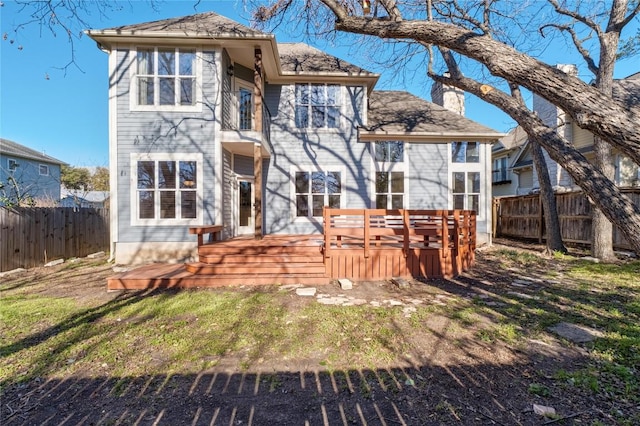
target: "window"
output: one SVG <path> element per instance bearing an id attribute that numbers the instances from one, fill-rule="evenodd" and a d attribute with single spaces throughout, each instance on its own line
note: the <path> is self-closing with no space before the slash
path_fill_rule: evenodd
<path id="1" fill-rule="evenodd" d="M 375 183 L 376 191 L 376 208 L 381 209 L 402 209 L 404 205 L 404 172 L 376 172 L 376 179 Z"/>
<path id="2" fill-rule="evenodd" d="M 8 169 L 10 172 L 16 170 L 19 164 L 18 164 L 17 160 L 13 159 L 8 159 Z"/>
<path id="3" fill-rule="evenodd" d="M 454 142 L 451 144 L 452 150 L 452 163 L 479 163 L 479 142 Z"/>
<path id="4" fill-rule="evenodd" d="M 507 163 L 508 157 L 503 157 L 494 160 L 493 165 L 492 178 L 492 182 L 494 183 L 511 182 L 508 176 Z"/>
<path id="5" fill-rule="evenodd" d="M 399 209 L 404 208 L 404 202 L 405 188 L 404 181 L 405 177 L 404 166 L 404 143 L 400 141 L 378 141 L 373 144 L 373 155 L 376 163 L 375 186 L 375 208 L 382 209 Z"/>
<path id="6" fill-rule="evenodd" d="M 43 164 L 39 165 L 39 175 L 45 176 L 49 176 L 49 166 L 47 165 L 41 165 Z"/>
<path id="7" fill-rule="evenodd" d="M 157 219 L 168 220 L 172 219 L 179 220 L 191 220 L 197 218 L 197 191 L 200 184 L 198 180 L 198 163 L 192 160 L 184 161 L 172 159 L 162 160 L 147 159 L 135 161 L 136 190 L 135 188 L 136 220 L 153 220 Z"/>
<path id="8" fill-rule="evenodd" d="M 480 178 L 480 172 L 453 172 L 453 208 L 458 209 L 473 210 L 479 213 Z"/>
<path id="9" fill-rule="evenodd" d="M 340 85 L 316 84 L 306 84 L 296 84 L 295 89 L 295 123 L 297 128 L 339 128 L 340 108 L 339 101 L 340 89 Z"/>
<path id="10" fill-rule="evenodd" d="M 139 49 L 136 56 L 137 62 L 136 73 L 137 89 L 137 103 L 141 106 L 193 106 L 197 103 L 195 94 L 196 84 L 196 57 L 195 50 L 187 50 L 175 48 L 152 48 L 148 49 Z"/>
<path id="11" fill-rule="evenodd" d="M 331 208 L 341 208 L 342 184 L 342 172 L 338 171 L 296 171 L 294 179 L 296 207 L 296 217 L 322 217 L 323 213 L 323 206 L 328 206 Z"/>

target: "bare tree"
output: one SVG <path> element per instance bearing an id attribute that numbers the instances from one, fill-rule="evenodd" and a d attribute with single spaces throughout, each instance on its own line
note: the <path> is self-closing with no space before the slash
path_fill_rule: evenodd
<path id="1" fill-rule="evenodd" d="M 501 2 L 493 0 L 482 0 L 460 4 L 454 0 L 439 0 L 432 5 L 438 13 L 439 20 L 426 20 L 425 5 L 429 6 L 432 2 L 377 0 L 380 7 L 379 15 L 364 16 L 357 1 L 318 0 L 297 5 L 306 12 L 304 19 L 319 18 L 327 23 L 327 16 L 333 16 L 335 30 L 387 39 L 405 40 L 446 48 L 481 65 L 492 75 L 506 80 L 506 84 L 520 86 L 540 95 L 570 115 L 577 125 L 588 130 L 640 164 L 640 134 L 636 130 L 640 117 L 640 111 L 613 100 L 611 96 L 575 77 L 518 50 L 498 38 L 499 28 L 492 27 L 492 19 L 504 12 L 493 8 Z M 529 135 L 548 151 L 551 157 L 568 171 L 575 181 L 604 213 L 608 219 L 617 224 L 636 251 L 640 252 L 640 209 L 614 185 L 612 181 L 592 165 L 570 144 L 510 96 L 491 85 L 466 78 L 462 80 L 450 78 L 448 82 L 500 107 L 519 123 Z M 256 18 L 265 20 L 281 18 L 283 14 L 300 12 L 291 0 L 277 0 L 267 7 L 257 8 Z M 616 21 L 617 35 L 633 19 L 637 17 L 640 6 L 636 0 L 632 6 L 621 11 L 624 17 Z M 324 16 L 318 8 L 310 12 L 315 5 L 323 6 Z M 612 8 L 610 15 L 620 10 Z M 404 15 L 414 18 L 420 19 L 404 19 Z"/>

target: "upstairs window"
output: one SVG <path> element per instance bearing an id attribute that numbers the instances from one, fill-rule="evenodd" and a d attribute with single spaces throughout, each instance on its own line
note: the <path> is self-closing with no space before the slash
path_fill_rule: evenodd
<path id="1" fill-rule="evenodd" d="M 510 181 L 508 174 L 507 165 L 507 157 L 503 157 L 494 160 L 492 174 L 492 183 L 499 183 L 506 182 Z"/>
<path id="2" fill-rule="evenodd" d="M 17 160 L 13 159 L 8 159 L 8 171 L 10 171 L 11 172 L 16 170 L 18 166 L 18 164 Z"/>
<path id="3" fill-rule="evenodd" d="M 49 176 L 50 172 L 49 171 L 49 166 L 40 164 L 39 167 L 39 175 L 44 176 Z"/>
<path id="4" fill-rule="evenodd" d="M 295 85 L 295 123 L 297 128 L 338 128 L 340 120 L 340 86 L 338 85 L 304 83 Z"/>
<path id="5" fill-rule="evenodd" d="M 136 73 L 137 89 L 137 102 L 139 106 L 196 106 L 196 55 L 195 50 L 191 50 L 175 48 L 151 48 L 149 49 L 138 49 L 136 58 L 137 62 Z"/>
<path id="6" fill-rule="evenodd" d="M 405 174 L 404 153 L 404 143 L 401 141 L 376 141 L 373 145 L 373 154 L 376 165 L 375 180 L 375 208 L 380 209 L 402 209 L 405 205 Z"/>
<path id="7" fill-rule="evenodd" d="M 479 163 L 479 142 L 454 142 L 451 144 L 452 154 L 452 163 Z"/>
<path id="8" fill-rule="evenodd" d="M 404 161 L 404 143 L 400 141 L 385 141 L 381 142 L 375 142 L 375 162 L 388 162 L 395 163 Z"/>

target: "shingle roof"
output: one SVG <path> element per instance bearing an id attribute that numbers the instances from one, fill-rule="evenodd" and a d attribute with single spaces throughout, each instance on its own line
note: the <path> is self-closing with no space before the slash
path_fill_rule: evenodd
<path id="1" fill-rule="evenodd" d="M 404 91 L 373 91 L 369 98 L 368 125 L 365 130 L 372 131 L 381 131 L 391 134 L 403 134 L 408 132 L 434 134 L 461 134 L 495 136 L 496 139 L 505 135 L 494 130 L 430 102 L 422 99 Z"/>
<path id="2" fill-rule="evenodd" d="M 228 18 L 217 14 L 213 12 L 207 12 L 198 14 L 161 20 L 122 26 L 104 29 L 103 31 L 134 32 L 173 32 L 196 33 L 203 33 L 212 36 L 234 36 L 241 37 L 264 36 L 265 33 L 250 28 Z"/>
<path id="3" fill-rule="evenodd" d="M 0 138 L 0 153 L 9 156 L 34 160 L 47 163 L 64 165 L 66 163 L 55 158 L 22 145 L 8 139 Z"/>
<path id="4" fill-rule="evenodd" d="M 282 70 L 285 72 L 310 73 L 323 72 L 340 72 L 348 74 L 355 74 L 376 75 L 371 72 L 343 60 L 328 54 L 304 43 L 278 43 L 278 48 Z"/>
<path id="5" fill-rule="evenodd" d="M 518 126 L 510 131 L 507 136 L 500 139 L 499 144 L 494 145 L 493 151 L 511 150 L 520 146 L 524 144 L 527 140 L 528 136 L 522 127 Z"/>
<path id="6" fill-rule="evenodd" d="M 640 78 L 634 78 L 633 75 L 625 79 L 614 81 L 613 90 L 613 98 L 623 102 L 628 107 L 640 107 Z"/>

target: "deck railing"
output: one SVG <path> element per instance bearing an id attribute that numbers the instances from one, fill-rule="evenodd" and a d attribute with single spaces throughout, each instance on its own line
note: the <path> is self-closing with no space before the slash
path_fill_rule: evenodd
<path id="1" fill-rule="evenodd" d="M 326 258 L 330 257 L 332 251 L 347 247 L 351 249 L 358 248 L 362 249 L 364 258 L 369 258 L 372 250 L 387 248 L 402 248 L 405 258 L 409 255 L 410 249 L 440 249 L 446 259 L 452 250 L 457 253 L 462 245 L 472 251 L 476 248 L 476 215 L 474 211 L 462 210 L 402 210 L 366 209 L 333 209 L 325 207 L 323 212 L 324 228 L 324 253 Z"/>

